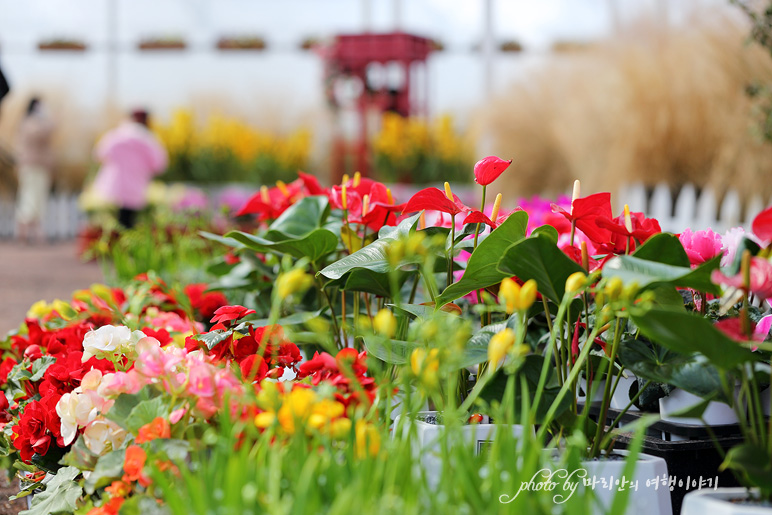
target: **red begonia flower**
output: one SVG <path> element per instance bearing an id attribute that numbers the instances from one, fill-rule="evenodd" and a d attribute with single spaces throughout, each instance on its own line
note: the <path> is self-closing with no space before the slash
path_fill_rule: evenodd
<path id="1" fill-rule="evenodd" d="M 224 306 L 215 310 L 215 316 L 210 321 L 211 323 L 226 322 L 240 319 L 256 312 L 255 310 L 249 309 L 239 305 L 233 305 L 229 306 Z"/>
<path id="2" fill-rule="evenodd" d="M 497 179 L 511 164 L 513 160 L 507 160 L 501 159 L 495 156 L 488 156 L 477 162 L 474 166 L 475 181 L 482 186 L 487 186 Z"/>

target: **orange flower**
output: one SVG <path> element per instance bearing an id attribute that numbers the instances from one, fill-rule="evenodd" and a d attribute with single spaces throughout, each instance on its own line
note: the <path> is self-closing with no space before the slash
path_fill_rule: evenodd
<path id="1" fill-rule="evenodd" d="M 125 473 L 122 479 L 125 482 L 139 481 L 141 485 L 146 486 L 150 485 L 150 480 L 143 474 L 143 470 L 147 457 L 146 452 L 141 447 L 134 445 L 130 445 L 126 450 L 124 465 L 124 469 Z"/>
<path id="2" fill-rule="evenodd" d="M 167 439 L 171 437 L 171 430 L 169 422 L 165 419 L 161 417 L 156 417 L 154 420 L 140 428 L 136 441 L 137 444 L 148 442 L 158 438 Z"/>
<path id="3" fill-rule="evenodd" d="M 120 508 L 124 501 L 124 498 L 120 497 L 113 497 L 107 502 L 102 505 L 103 506 L 92 508 L 86 515 L 118 515 Z"/>
<path id="4" fill-rule="evenodd" d="M 105 491 L 112 495 L 114 497 L 125 497 L 131 492 L 131 487 L 128 483 L 118 480 L 115 481 L 113 481 L 111 485 L 105 488 Z"/>

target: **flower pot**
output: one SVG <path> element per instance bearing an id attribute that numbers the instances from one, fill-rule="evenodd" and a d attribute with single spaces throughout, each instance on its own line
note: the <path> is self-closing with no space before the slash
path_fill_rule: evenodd
<path id="1" fill-rule="evenodd" d="M 625 409 L 634 395 L 630 395 L 630 389 L 637 381 L 637 377 L 631 373 L 627 371 L 628 377 L 622 376 L 619 380 L 615 391 L 610 402 L 610 407 L 614 409 L 621 410 Z M 640 411 L 635 405 L 631 405 L 628 411 Z"/>
<path id="2" fill-rule="evenodd" d="M 743 502 L 748 496 L 748 490 L 744 488 L 719 488 L 717 489 L 698 490 L 688 494 L 684 500 L 682 515 L 772 515 L 772 504 L 748 503 Z"/>
<path id="3" fill-rule="evenodd" d="M 668 470 L 665 459 L 640 452 L 632 478 L 625 477 L 624 472 L 626 461 L 622 459 L 602 459 L 582 462 L 582 467 L 588 472 L 583 481 L 584 488 L 593 488 L 597 503 L 593 512 L 599 514 L 608 513 L 615 497 L 623 490 L 629 490 L 628 502 L 624 514 L 629 515 L 672 515 L 670 492 L 668 485 Z M 627 450 L 614 450 L 615 455 L 628 456 Z"/>
<path id="4" fill-rule="evenodd" d="M 673 416 L 673 413 L 682 410 L 699 403 L 703 400 L 699 397 L 677 387 L 666 397 L 659 399 L 661 419 L 667 421 L 698 426 L 703 425 L 703 421 L 698 418 L 682 417 Z M 704 422 L 709 425 L 718 425 L 737 424 L 738 420 L 734 411 L 726 404 L 712 400 L 708 405 L 703 414 Z"/>
<path id="5" fill-rule="evenodd" d="M 442 462 L 441 455 L 442 451 L 440 439 L 444 427 L 441 423 L 441 418 L 439 413 L 435 411 L 423 411 L 417 413 L 415 422 L 417 433 L 417 437 L 415 441 L 413 450 L 416 455 L 420 455 L 421 464 L 425 471 L 430 485 L 436 485 L 442 473 Z M 472 446 L 476 455 L 485 451 L 495 438 L 495 432 L 505 426 L 489 423 L 489 418 L 484 416 L 482 423 L 465 425 L 461 428 L 462 440 L 459 444 Z M 513 437 L 518 438 L 523 432 L 525 427 L 518 425 L 513 425 L 511 429 Z M 398 427 L 402 414 L 396 417 L 394 428 Z M 410 429 L 405 425 L 405 434 Z M 396 437 L 396 433 L 392 432 L 393 436 Z"/>
<path id="6" fill-rule="evenodd" d="M 593 405 L 598 405 L 602 403 L 605 386 L 605 379 L 600 381 L 594 381 L 591 386 L 595 389 L 591 403 Z M 577 393 L 577 398 L 578 402 L 585 404 L 587 400 L 586 398 L 588 391 L 587 381 L 584 377 L 579 380 L 579 385 L 580 389 Z"/>

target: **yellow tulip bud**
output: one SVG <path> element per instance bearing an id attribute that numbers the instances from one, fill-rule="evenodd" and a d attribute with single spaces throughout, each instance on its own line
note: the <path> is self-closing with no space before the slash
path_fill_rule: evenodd
<path id="1" fill-rule="evenodd" d="M 278 297 L 283 300 L 295 293 L 301 293 L 307 290 L 313 283 L 313 278 L 307 274 L 302 269 L 296 268 L 279 276 L 276 281 L 276 289 Z"/>
<path id="2" fill-rule="evenodd" d="M 352 185 L 355 188 L 359 186 L 361 179 L 361 173 L 358 171 L 356 171 L 353 178 Z"/>
<path id="3" fill-rule="evenodd" d="M 584 288 L 586 281 L 587 275 L 583 272 L 579 272 L 579 271 L 572 274 L 567 278 L 565 287 L 566 291 L 574 293 L 579 291 Z"/>
<path id="4" fill-rule="evenodd" d="M 639 286 L 637 282 L 632 282 L 627 284 L 624 289 L 622 293 L 622 297 L 630 301 L 634 300 L 639 290 Z"/>
<path id="5" fill-rule="evenodd" d="M 356 421 L 355 428 L 356 445 L 355 447 L 357 459 L 363 459 L 368 457 L 377 455 L 380 449 L 380 435 L 375 427 L 361 419 Z"/>
<path id="6" fill-rule="evenodd" d="M 490 220 L 494 222 L 495 224 L 500 208 L 502 199 L 502 195 L 500 192 L 496 197 L 494 203 L 492 211 Z"/>
<path id="7" fill-rule="evenodd" d="M 439 364 L 439 350 L 435 348 L 431 349 L 428 353 L 424 348 L 415 348 L 411 354 L 410 362 L 412 371 L 415 376 L 419 377 L 422 382 L 428 387 L 433 388 L 437 386 L 439 382 L 438 376 Z"/>
<path id="8" fill-rule="evenodd" d="M 618 277 L 612 277 L 606 284 L 604 288 L 604 294 L 608 297 L 609 301 L 615 301 L 619 299 L 622 293 L 624 286 L 622 279 Z"/>
<path id="9" fill-rule="evenodd" d="M 518 310 L 526 310 L 530 308 L 536 300 L 537 294 L 537 284 L 534 279 L 530 279 L 523 284 L 523 285 L 520 289 L 519 298 Z"/>
<path id="10" fill-rule="evenodd" d="M 499 297 L 505 306 L 506 312 L 509 314 L 513 313 L 517 307 L 519 300 L 521 287 L 513 279 L 509 278 L 505 278 L 501 283 L 499 290 Z"/>
<path id="11" fill-rule="evenodd" d="M 389 338 L 393 338 L 396 332 L 397 326 L 397 321 L 392 312 L 388 309 L 384 308 L 379 311 L 373 319 L 373 327 L 378 333 Z"/>
<path id="12" fill-rule="evenodd" d="M 445 193 L 447 198 L 453 203 L 454 199 L 449 182 L 446 181 L 444 184 Z"/>
<path id="13" fill-rule="evenodd" d="M 515 334 L 513 330 L 509 328 L 507 328 L 493 336 L 488 345 L 488 358 L 490 363 L 495 366 L 503 360 L 510 348 L 514 345 L 515 339 Z"/>
<path id="14" fill-rule="evenodd" d="M 270 427 L 276 421 L 276 416 L 274 412 L 270 411 L 266 411 L 258 414 L 255 416 L 254 423 L 258 428 L 263 429 Z"/>

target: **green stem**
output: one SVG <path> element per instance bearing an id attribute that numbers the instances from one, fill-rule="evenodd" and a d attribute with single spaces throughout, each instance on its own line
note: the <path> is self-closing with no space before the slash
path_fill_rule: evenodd
<path id="1" fill-rule="evenodd" d="M 480 211 L 484 212 L 486 196 L 487 185 L 482 185 L 482 197 Z M 478 223 L 476 226 L 474 238 L 474 244 L 473 248 L 476 249 L 478 242 L 478 238 L 479 232 L 481 228 L 481 223 Z"/>
<path id="2" fill-rule="evenodd" d="M 453 282 L 453 274 L 454 256 L 455 234 L 455 214 L 451 218 L 451 242 L 448 257 L 447 284 L 448 288 Z"/>
<path id="3" fill-rule="evenodd" d="M 610 401 L 611 388 L 615 370 L 615 361 L 621 338 L 622 329 L 621 328 L 621 319 L 617 318 L 615 326 L 615 330 L 611 353 L 608 364 L 609 370 L 606 376 L 602 405 L 597 427 L 596 435 L 592 447 L 590 457 L 596 456 L 599 451 L 607 414 Z M 588 341 L 584 345 L 591 345 L 593 341 Z M 588 397 L 588 403 L 592 400 Z"/>

